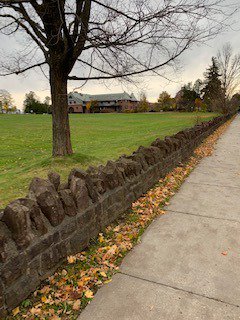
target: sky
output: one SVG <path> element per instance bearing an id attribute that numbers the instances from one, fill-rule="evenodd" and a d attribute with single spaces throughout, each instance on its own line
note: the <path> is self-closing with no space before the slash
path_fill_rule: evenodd
<path id="1" fill-rule="evenodd" d="M 160 77 L 156 76 L 143 77 L 144 81 L 135 85 L 122 85 L 112 81 L 106 84 L 99 83 L 99 81 L 89 82 L 82 88 L 77 91 L 90 94 L 113 93 L 126 91 L 134 94 L 138 97 L 141 90 L 145 91 L 149 101 L 154 102 L 162 91 L 167 91 L 174 96 L 180 89 L 183 84 L 190 82 L 195 82 L 198 78 L 203 79 L 203 73 L 209 65 L 211 61 L 211 57 L 216 55 L 218 50 L 227 42 L 230 42 L 234 50 L 234 53 L 240 53 L 240 12 L 235 15 L 233 26 L 227 31 L 219 35 L 215 38 L 202 45 L 197 45 L 183 54 L 180 59 L 181 71 L 174 74 L 169 75 L 171 81 L 167 81 Z M 30 91 L 34 91 L 40 99 L 44 100 L 45 97 L 50 95 L 48 81 L 38 68 L 36 71 L 29 72 L 25 75 L 15 75 L 4 77 L 0 77 L 0 89 L 4 89 L 10 92 L 18 109 L 22 109 L 25 94 Z M 9 37 L 0 35 L 0 60 L 6 49 L 11 48 L 11 52 L 20 48 L 20 41 L 24 42 L 24 35 L 20 35 L 18 39 L 18 43 Z M 68 89 L 69 92 L 82 85 L 80 82 L 69 82 Z"/>

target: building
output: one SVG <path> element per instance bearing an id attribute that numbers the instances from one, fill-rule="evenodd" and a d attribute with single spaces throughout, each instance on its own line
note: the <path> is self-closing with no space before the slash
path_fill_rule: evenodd
<path id="1" fill-rule="evenodd" d="M 136 98 L 133 93 L 131 95 L 125 92 L 121 93 L 109 94 L 104 94 L 94 95 L 84 94 L 76 92 L 71 92 L 68 96 L 68 103 L 69 113 L 75 113 L 98 112 L 122 112 L 125 110 L 133 110 L 137 108 L 138 102 Z"/>

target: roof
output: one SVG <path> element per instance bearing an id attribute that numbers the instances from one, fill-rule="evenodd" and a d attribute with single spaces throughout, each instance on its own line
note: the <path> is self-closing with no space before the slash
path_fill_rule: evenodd
<path id="1" fill-rule="evenodd" d="M 100 94 L 96 95 L 84 94 L 76 92 L 72 92 L 68 95 L 70 96 L 70 94 L 73 98 L 75 100 L 79 103 L 81 103 L 86 102 L 91 100 L 104 101 L 119 101 L 124 100 L 137 101 L 137 100 L 133 93 L 132 94 L 128 94 L 127 92 L 120 93 L 106 94 Z"/>
<path id="2" fill-rule="evenodd" d="M 85 102 L 83 95 L 82 95 L 77 92 L 73 92 L 69 93 L 68 97 L 69 99 L 71 95 L 72 99 L 74 99 L 77 103 L 82 104 L 83 102 L 84 100 Z"/>

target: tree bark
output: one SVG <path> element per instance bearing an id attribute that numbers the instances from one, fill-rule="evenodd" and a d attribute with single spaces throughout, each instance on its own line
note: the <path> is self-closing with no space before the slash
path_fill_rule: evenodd
<path id="1" fill-rule="evenodd" d="M 60 71 L 61 68 L 56 68 L 52 67 L 50 70 L 50 84 L 51 88 L 52 108 L 52 127 L 53 143 L 53 147 L 52 152 L 53 156 L 60 156 L 69 155 L 73 153 L 70 136 L 70 130 L 68 110 L 67 84 L 67 75 Z"/>

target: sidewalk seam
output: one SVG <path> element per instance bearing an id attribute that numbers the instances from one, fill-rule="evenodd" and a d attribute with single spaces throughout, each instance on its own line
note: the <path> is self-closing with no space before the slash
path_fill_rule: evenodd
<path id="1" fill-rule="evenodd" d="M 223 301 L 223 300 L 212 297 L 206 296 L 208 295 L 201 294 L 191 291 L 186 290 L 173 286 L 159 282 L 143 278 L 129 274 L 119 271 L 118 273 L 124 276 L 130 277 L 136 279 L 151 283 L 165 287 L 169 288 L 186 293 L 193 295 L 211 300 L 222 303 L 226 305 L 233 306 L 239 309 L 240 305 L 235 304 Z"/>
<path id="2" fill-rule="evenodd" d="M 240 223 L 240 221 L 233 219 L 225 218 L 221 218 L 210 216 L 199 214 L 192 213 L 190 212 L 186 212 L 164 208 L 165 209 L 163 210 L 168 212 L 181 214 L 190 215 L 198 217 L 207 218 L 217 220 L 227 221 L 231 222 L 235 222 Z"/>
<path id="3" fill-rule="evenodd" d="M 188 181 L 186 179 L 185 183 L 189 184 L 200 185 L 210 186 L 224 188 L 231 188 L 240 189 L 240 186 L 232 186 L 226 185 L 228 186 L 216 184 L 205 183 L 201 183 Z"/>

